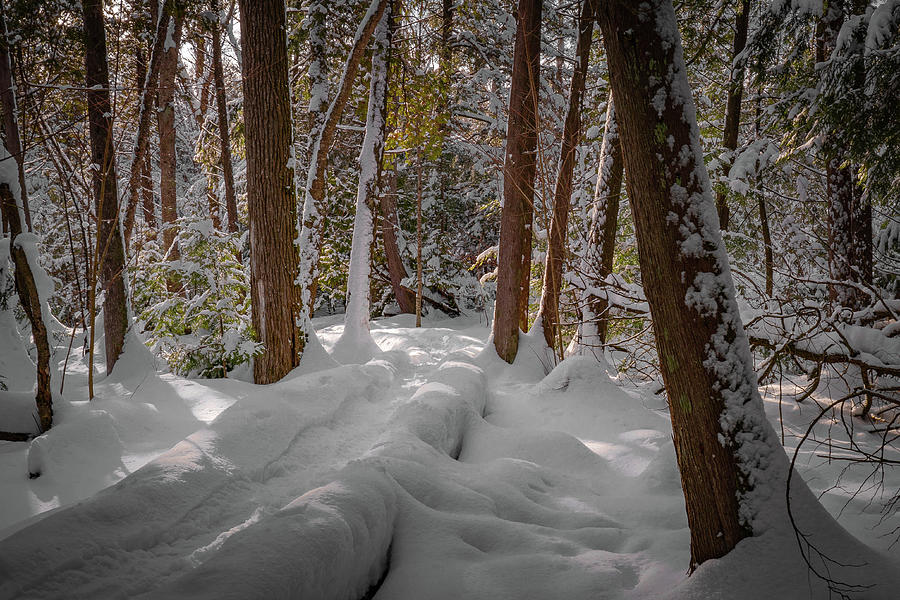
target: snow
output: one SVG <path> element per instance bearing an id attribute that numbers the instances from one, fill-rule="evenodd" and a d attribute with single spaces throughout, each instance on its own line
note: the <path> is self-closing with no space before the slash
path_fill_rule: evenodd
<path id="1" fill-rule="evenodd" d="M 496 357 L 485 326 L 468 319 L 429 321 L 415 329 L 412 314 L 371 322 L 371 335 L 384 353 L 365 364 L 337 366 L 325 359 L 344 329 L 340 316 L 316 319 L 323 361 L 302 366 L 279 383 L 263 387 L 236 380 L 191 380 L 161 373 L 140 347 L 129 345 L 112 377 L 98 376 L 96 401 L 84 401 L 85 361 L 72 360 L 55 427 L 30 445 L 0 442 L 0 597 L 67 598 L 126 597 L 169 598 L 362 598 L 371 588 L 376 599 L 431 598 L 699 598 L 824 598 L 825 588 L 807 572 L 791 530 L 777 521 L 764 535 L 743 541 L 728 557 L 706 563 L 687 579 L 689 537 L 665 401 L 647 388 L 623 384 L 592 356 L 572 356 L 554 366 L 542 352 L 542 333 L 522 334 L 517 362 L 510 366 Z M 831 485 L 844 465 L 817 456 L 822 452 L 811 444 L 803 446 L 797 466 L 833 514 L 849 502 L 841 520 L 865 545 L 831 523 L 812 495 L 800 488 L 792 501 L 804 529 L 836 559 L 870 566 L 848 570 L 877 587 L 864 597 L 889 598 L 897 561 L 888 557 L 892 519 L 881 521 L 878 506 L 849 496 L 863 475 L 853 471 L 838 488 Z M 784 413 L 787 449 L 792 450 L 819 407 L 785 402 L 781 408 L 772 390 L 764 390 L 769 419 Z M 29 481 L 27 459 L 40 460 L 42 475 Z M 830 419 L 817 426 L 816 434 L 841 434 Z M 898 474 L 887 472 L 886 488 L 900 484 Z M 862 430 L 854 441 L 866 444 Z"/>
<path id="2" fill-rule="evenodd" d="M 865 49 L 866 55 L 881 48 L 890 38 L 900 21 L 900 0 L 887 0 L 878 4 L 868 16 L 868 24 L 866 32 Z"/>
<path id="3" fill-rule="evenodd" d="M 347 304 L 344 332 L 335 345 L 334 352 L 335 358 L 342 363 L 364 363 L 381 352 L 369 333 L 371 250 L 374 238 L 374 221 L 369 202 L 375 202 L 379 167 L 383 151 L 385 126 L 382 110 L 387 87 L 387 59 L 390 7 L 386 7 L 385 11 L 374 32 L 376 51 L 372 59 L 372 70 L 366 122 L 366 130 L 359 158 L 360 168 L 347 287 Z"/>
<path id="4" fill-rule="evenodd" d="M 4 143 L 0 143 L 0 183 L 4 183 L 8 185 L 16 203 L 19 214 L 19 220 L 24 230 L 26 221 L 24 214 L 24 210 L 21 201 L 21 189 L 18 174 L 18 169 L 16 160 L 11 156 Z"/>

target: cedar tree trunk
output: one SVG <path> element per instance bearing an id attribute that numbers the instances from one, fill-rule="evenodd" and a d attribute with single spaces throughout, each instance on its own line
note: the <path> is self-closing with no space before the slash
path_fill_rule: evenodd
<path id="1" fill-rule="evenodd" d="M 702 151 L 675 15 L 670 0 L 653 0 L 636 5 L 625 0 L 607 0 L 599 12 L 623 147 L 628 196 L 632 206 L 644 287 L 650 307 L 660 363 L 668 400 L 691 537 L 691 570 L 707 559 L 721 557 L 752 532 L 745 509 L 757 477 L 765 478 L 777 441 L 763 414 L 748 344 L 741 322 Z"/>
<path id="2" fill-rule="evenodd" d="M 119 227 L 119 210 L 113 138 L 106 42 L 101 0 L 84 0 L 82 4 L 84 17 L 85 65 L 89 127 L 95 209 L 98 216 L 97 250 L 95 260 L 94 277 L 99 276 L 105 293 L 104 310 L 104 324 L 107 373 L 111 373 L 123 349 L 128 322 L 127 297 L 124 280 L 125 256 L 122 236 Z"/>
<path id="3" fill-rule="evenodd" d="M 494 345 L 499 356 L 507 362 L 513 362 L 517 353 L 519 329 L 526 324 L 529 293 L 536 148 L 537 140 L 536 109 L 539 80 L 542 0 L 519 0 L 518 17 L 510 95 L 506 145 L 503 175 L 503 194 L 498 263 L 497 293 L 493 326 Z"/>
<path id="4" fill-rule="evenodd" d="M 298 308 L 295 301 L 296 255 L 294 240 L 296 233 L 296 196 L 292 163 L 291 103 L 289 94 L 284 0 L 240 0 L 243 59 L 242 65 L 247 165 L 247 188 L 249 217 L 252 323 L 264 351 L 254 359 L 254 375 L 256 383 L 265 384 L 279 380 L 298 364 L 303 347 L 297 324 Z"/>
<path id="5" fill-rule="evenodd" d="M 556 346 L 559 318 L 559 300 L 565 254 L 565 246 L 572 191 L 572 185 L 576 152 L 581 133 L 581 115 L 586 77 L 595 18 L 597 0 L 583 0 L 582 9 L 579 21 L 579 35 L 577 40 L 575 65 L 570 86 L 569 104 L 564 126 L 561 149 L 560 164 L 555 190 L 553 210 L 550 223 L 548 249 L 546 257 L 542 293 L 539 311 L 546 343 L 551 349 Z"/>

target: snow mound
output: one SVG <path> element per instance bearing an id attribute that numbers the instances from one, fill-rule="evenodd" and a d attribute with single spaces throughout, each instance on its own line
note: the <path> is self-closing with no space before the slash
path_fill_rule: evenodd
<path id="1" fill-rule="evenodd" d="M 367 402 L 393 380 L 395 369 L 388 360 L 361 366 L 345 366 L 255 389 L 265 391 L 239 399 L 211 423 L 123 480 L 82 503 L 49 516 L 0 542 L 0 598 L 26 596 L 48 598 L 96 598 L 101 590 L 104 595 L 134 596 L 191 570 L 196 564 L 187 558 L 199 547 L 212 543 L 219 534 L 243 523 L 261 505 L 257 493 L 266 493 L 266 484 L 284 479 L 285 474 L 298 467 L 297 460 L 288 460 L 302 434 L 332 422 L 348 404 Z M 246 528 L 248 533 L 267 519 Z"/>
<path id="2" fill-rule="evenodd" d="M 308 492 L 273 515 L 234 534 L 211 559 L 175 582 L 141 598 L 192 599 L 302 598 L 306 600 L 356 600 L 381 579 L 387 565 L 388 549 L 397 512 L 395 483 L 384 473 L 362 466 L 354 465 L 346 469 L 337 481 Z"/>
<path id="3" fill-rule="evenodd" d="M 0 431 L 37 434 L 39 430 L 36 407 L 35 395 L 33 391 L 0 391 Z"/>
<path id="4" fill-rule="evenodd" d="M 339 472 L 335 481 L 304 494 L 274 514 L 244 527 L 224 541 L 220 549 L 198 568 L 148 596 L 163 598 L 264 598 L 357 599 L 380 581 L 386 570 L 395 529 L 402 505 L 398 500 L 398 495 L 406 495 L 404 483 L 412 485 L 407 476 L 412 472 L 405 464 L 414 456 L 421 454 L 444 456 L 448 461 L 450 452 L 457 452 L 470 417 L 484 409 L 486 383 L 483 372 L 472 364 L 448 362 L 436 369 L 427 382 L 393 416 L 394 427 L 386 433 L 385 438 L 361 459 L 352 462 Z M 384 362 L 373 361 L 365 366 L 371 370 Z"/>
<path id="5" fill-rule="evenodd" d="M 123 467 L 120 459 L 123 449 L 123 444 L 117 433 L 113 418 L 108 412 L 101 410 L 90 410 L 78 419 L 55 427 L 31 441 L 27 457 L 27 466 L 29 474 L 34 477 L 45 474 L 49 477 L 71 480 L 69 487 L 84 485 L 86 479 L 109 477 L 111 473 Z"/>

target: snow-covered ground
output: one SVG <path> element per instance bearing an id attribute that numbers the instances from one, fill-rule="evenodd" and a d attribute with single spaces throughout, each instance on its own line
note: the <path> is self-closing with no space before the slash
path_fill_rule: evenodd
<path id="1" fill-rule="evenodd" d="M 31 444 L 0 442 L 0 598 L 348 598 L 406 599 L 441 598 L 828 598 L 826 587 L 808 573 L 789 527 L 743 542 L 728 557 L 706 563 L 688 579 L 689 537 L 666 407 L 662 397 L 612 378 L 593 358 L 571 357 L 554 368 L 526 338 L 515 366 L 502 363 L 485 345 L 489 331 L 475 320 L 434 321 L 417 330 L 410 315 L 373 322 L 372 333 L 383 353 L 364 365 L 305 365 L 278 384 L 258 386 L 238 380 L 191 380 L 157 372 L 158 365 L 141 347 L 131 347 L 114 375 L 96 382 L 96 399 L 87 403 L 85 363 L 69 362 L 65 401 L 56 402 L 54 429 Z M 835 561 L 862 566 L 842 568 L 827 562 L 836 578 L 871 584 L 859 597 L 897 598 L 897 514 L 882 518 L 880 497 L 873 498 L 868 470 L 848 467 L 840 452 L 809 442 L 802 447 L 797 468 L 829 510 L 864 546 L 820 516 L 804 496 L 796 499 L 795 510 L 812 515 L 802 526 Z M 801 404 L 775 396 L 773 387 L 765 396 L 770 418 L 791 452 L 819 409 L 812 398 Z M 0 422 L 29 407 L 30 396 L 20 392 L 0 392 Z M 337 317 L 316 320 L 323 346 L 330 350 L 343 329 Z M 813 432 L 847 440 L 842 421 L 824 420 Z M 858 420 L 851 437 L 864 448 L 878 442 Z M 900 473 L 888 469 L 880 481 L 888 495 L 900 487 Z M 33 384 L 24 376 L 9 379 L 10 389 Z"/>

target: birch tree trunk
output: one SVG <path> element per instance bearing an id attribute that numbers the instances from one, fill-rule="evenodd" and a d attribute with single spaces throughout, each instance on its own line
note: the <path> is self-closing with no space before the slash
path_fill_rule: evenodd
<path id="1" fill-rule="evenodd" d="M 365 134 L 359 158 L 360 169 L 347 288 L 347 301 L 343 333 L 334 345 L 334 358 L 343 363 L 353 362 L 364 363 L 381 351 L 370 335 L 369 328 L 371 262 L 371 249 L 374 237 L 373 211 L 377 193 L 384 147 L 385 121 L 384 105 L 387 92 L 387 76 L 391 37 L 391 7 L 387 6 L 374 33 L 374 45 Z"/>
<path id="2" fill-rule="evenodd" d="M 562 139 L 559 171 L 555 189 L 553 211 L 551 216 L 549 236 L 540 306 L 538 314 L 547 346 L 552 349 L 557 346 L 560 289 L 565 258 L 565 246 L 572 191 L 572 185 L 576 153 L 581 134 L 581 115 L 585 84 L 596 11 L 596 0 L 583 0 L 579 24 L 579 33 L 576 45 L 575 66 L 571 80 L 569 102 Z"/>
<path id="3" fill-rule="evenodd" d="M 89 127 L 91 149 L 93 189 L 98 225 L 93 275 L 90 288 L 95 289 L 95 280 L 99 276 L 105 293 L 104 308 L 105 349 L 107 373 L 111 373 L 124 347 L 125 334 L 129 324 L 126 289 L 124 280 L 125 256 L 122 236 L 119 227 L 119 210 L 110 100 L 106 41 L 101 0 L 84 0 L 82 4 L 84 19 L 84 33 L 86 56 L 85 65 Z M 93 352 L 93 317 L 92 328 L 91 352 Z"/>
<path id="4" fill-rule="evenodd" d="M 247 165 L 247 191 L 249 216 L 252 323 L 264 351 L 254 359 L 254 377 L 257 384 L 271 383 L 279 380 L 298 364 L 303 350 L 303 341 L 296 324 L 300 318 L 294 287 L 297 273 L 294 240 L 296 233 L 296 199 L 292 155 L 291 105 L 288 78 L 285 5 L 283 0 L 240 0 L 244 107 Z"/>
<path id="5" fill-rule="evenodd" d="M 512 363 L 517 353 L 520 326 L 527 323 L 527 312 L 530 273 L 536 145 L 537 141 L 536 109 L 539 80 L 542 0 L 519 0 L 517 28 L 510 96 L 503 178 L 503 192 L 498 263 L 497 293 L 492 331 L 495 349 L 503 360 Z"/>

